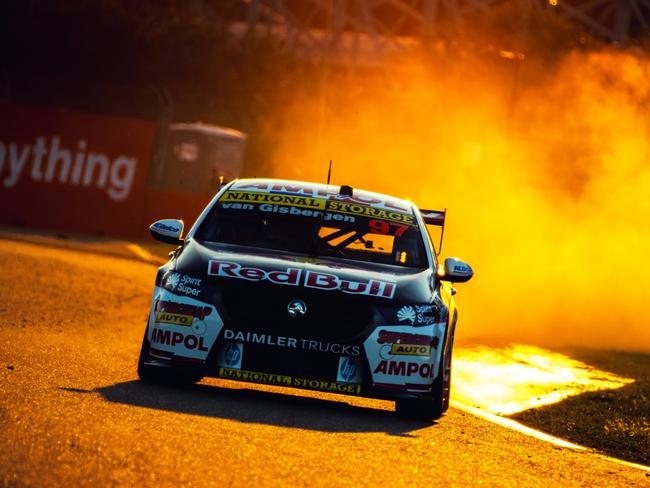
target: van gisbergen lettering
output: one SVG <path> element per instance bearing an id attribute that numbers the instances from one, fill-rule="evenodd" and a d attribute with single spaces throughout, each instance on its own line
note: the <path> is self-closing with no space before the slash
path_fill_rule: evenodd
<path id="1" fill-rule="evenodd" d="M 419 376 L 423 378 L 434 378 L 434 369 L 431 364 L 425 363 L 419 363 L 403 361 L 385 360 L 381 360 L 373 372 L 375 374 L 379 373 L 381 374 L 410 377 L 411 376 Z"/>
<path id="2" fill-rule="evenodd" d="M 274 213 L 287 214 L 305 217 L 311 217 L 322 218 L 323 221 L 333 221 L 354 223 L 357 219 L 352 216 L 307 209 L 301 209 L 294 207 L 288 207 L 266 204 L 259 205 L 259 210 L 263 212 Z"/>
<path id="3" fill-rule="evenodd" d="M 221 367 L 218 374 L 221 378 L 284 386 L 290 386 L 323 391 L 354 394 L 360 392 L 360 384 L 341 383 L 325 380 L 321 380 L 298 378 L 270 373 L 264 373 L 233 369 Z"/>
<path id="4" fill-rule="evenodd" d="M 270 213 L 284 214 L 305 217 L 318 218 L 325 222 L 331 221 L 340 222 L 353 223 L 357 220 L 355 216 L 312 210 L 308 208 L 298 208 L 294 206 L 286 206 L 271 204 L 259 204 L 258 210 L 262 212 Z M 219 202 L 221 208 L 228 210 L 255 210 L 257 204 L 243 203 L 225 203 Z"/>
<path id="5" fill-rule="evenodd" d="M 394 295 L 397 284 L 373 279 L 367 282 L 360 282 L 341 278 L 334 274 L 323 272 L 307 271 L 302 282 L 304 287 L 323 290 L 336 290 L 346 293 L 381 297 L 391 299 Z M 296 286 L 300 284 L 302 269 L 288 268 L 284 271 L 272 271 L 268 272 L 259 268 L 249 267 L 244 267 L 237 263 L 217 260 L 210 260 L 208 266 L 208 275 L 258 281 L 268 280 L 276 284 Z"/>
<path id="6" fill-rule="evenodd" d="M 248 331 L 234 331 L 230 329 L 224 329 L 224 339 L 242 342 L 268 345 L 273 346 L 300 349 L 315 352 L 320 352 L 356 356 L 361 354 L 360 346 L 344 344 L 282 336 L 274 336 L 270 334 L 252 332 Z"/>
<path id="7" fill-rule="evenodd" d="M 158 328 L 154 327 L 152 331 L 151 340 L 151 344 L 161 344 L 174 347 L 180 344 L 188 350 L 195 350 L 207 352 L 208 348 L 204 344 L 204 337 L 198 337 L 192 334 L 186 334 Z"/>
<path id="8" fill-rule="evenodd" d="M 317 210 L 324 210 L 326 202 L 323 198 L 312 198 L 304 196 L 256 192 L 226 191 L 219 200 L 220 202 L 257 203 L 267 203 L 285 205 L 289 205 Z"/>

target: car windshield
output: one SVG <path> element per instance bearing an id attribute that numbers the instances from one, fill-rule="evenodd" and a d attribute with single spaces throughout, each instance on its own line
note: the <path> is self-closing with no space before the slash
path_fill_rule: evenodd
<path id="1" fill-rule="evenodd" d="M 419 228 L 412 213 L 387 211 L 364 205 L 347 205 L 337 202 L 331 204 L 324 199 L 304 198 L 299 202 L 285 198 L 275 199 L 276 203 L 240 203 L 237 192 L 227 191 L 214 205 L 197 230 L 195 238 L 202 241 L 239 245 L 272 250 L 287 251 L 312 256 L 336 257 L 354 260 L 420 268 L 427 266 L 424 246 Z"/>

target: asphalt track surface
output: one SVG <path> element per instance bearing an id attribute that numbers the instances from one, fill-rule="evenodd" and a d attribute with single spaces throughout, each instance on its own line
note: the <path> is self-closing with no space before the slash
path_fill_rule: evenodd
<path id="1" fill-rule="evenodd" d="M 0 485 L 7 486 L 429 486 L 650 486 L 647 473 L 588 453 L 557 447 L 452 408 L 438 423 L 404 420 L 393 415 L 393 403 L 209 379 L 194 387 L 179 389 L 146 385 L 137 380 L 136 363 L 149 305 L 156 267 L 129 260 L 0 239 Z"/>

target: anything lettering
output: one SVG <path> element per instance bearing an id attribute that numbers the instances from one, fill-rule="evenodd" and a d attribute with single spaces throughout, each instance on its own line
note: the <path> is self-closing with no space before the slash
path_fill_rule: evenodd
<path id="1" fill-rule="evenodd" d="M 109 198 L 115 201 L 125 200 L 129 195 L 137 167 L 137 159 L 123 155 L 111 160 L 107 154 L 88 151 L 86 140 L 78 140 L 76 151 L 61 146 L 60 136 L 53 136 L 50 141 L 45 137 L 37 137 L 34 145 L 19 145 L 13 142 L 6 143 L 0 142 L 0 174 L 7 173 L 2 182 L 4 188 L 11 188 L 17 185 L 23 175 L 26 175 L 36 182 L 55 183 L 77 186 L 89 187 L 94 186 L 99 189 L 105 189 Z M 7 171 L 3 171 L 6 163 Z M 26 169 L 31 165 L 31 170 Z"/>

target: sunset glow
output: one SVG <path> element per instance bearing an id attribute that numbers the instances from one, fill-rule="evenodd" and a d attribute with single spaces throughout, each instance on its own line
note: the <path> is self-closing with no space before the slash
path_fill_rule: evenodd
<path id="1" fill-rule="evenodd" d="M 477 408 L 494 414 L 507 415 L 533 408 L 558 402 L 568 397 L 591 391 L 619 388 L 631 383 L 633 380 L 599 370 L 561 354 L 535 347 L 522 345 L 513 345 L 502 348 L 458 348 L 455 352 L 452 387 L 452 397 L 455 401 L 467 406 Z"/>

